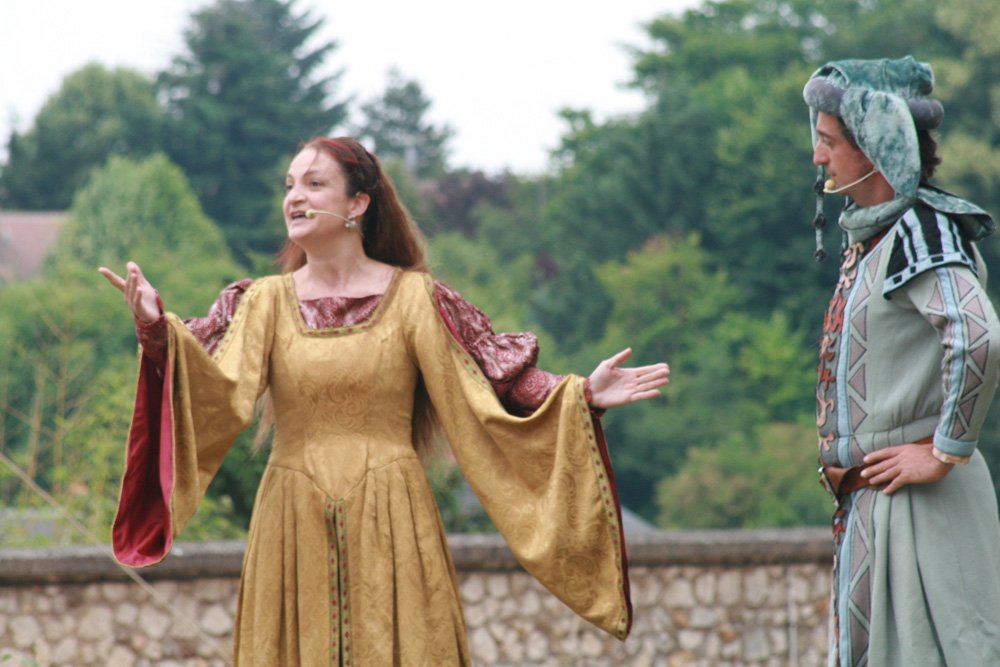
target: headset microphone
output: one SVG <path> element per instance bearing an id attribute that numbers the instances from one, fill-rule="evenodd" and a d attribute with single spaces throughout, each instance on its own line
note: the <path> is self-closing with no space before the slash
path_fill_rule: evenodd
<path id="1" fill-rule="evenodd" d="M 361 231 L 357 221 L 352 218 L 345 217 L 337 213 L 329 211 L 314 209 L 309 208 L 305 212 L 305 216 L 310 219 L 314 219 L 319 215 L 326 215 L 334 217 L 344 221 L 345 228 L 349 230 L 356 230 Z"/>
<path id="2" fill-rule="evenodd" d="M 858 179 L 841 187 L 836 187 L 836 181 L 832 178 L 825 181 L 823 188 L 823 193 L 828 194 L 838 194 L 862 182 L 878 172 L 878 169 L 873 168 L 871 171 Z"/>
<path id="3" fill-rule="evenodd" d="M 317 217 L 317 215 L 326 215 L 334 217 L 344 221 L 346 223 L 353 223 L 351 219 L 336 213 L 328 211 L 309 208 L 305 212 L 305 216 L 308 218 L 313 219 Z"/>

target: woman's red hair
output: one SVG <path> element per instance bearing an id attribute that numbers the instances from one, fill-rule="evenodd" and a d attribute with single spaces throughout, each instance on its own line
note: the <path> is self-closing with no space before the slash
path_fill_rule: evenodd
<path id="1" fill-rule="evenodd" d="M 399 198 L 391 181 L 382 168 L 376 156 L 369 152 L 355 139 L 348 137 L 329 138 L 317 137 L 303 145 L 299 153 L 309 148 L 324 152 L 337 161 L 345 176 L 348 197 L 363 193 L 369 196 L 370 202 L 361 220 L 364 253 L 370 258 L 409 270 L 427 271 L 427 254 L 424 236 Z M 436 447 L 441 431 L 437 417 L 421 377 L 414 398 L 413 423 L 413 436 L 416 449 L 423 455 L 430 455 Z M 295 271 L 306 264 L 306 254 L 297 244 L 287 240 L 277 259 L 283 273 Z M 259 447 L 273 424 L 273 408 L 268 397 L 264 404 L 258 440 Z"/>
<path id="2" fill-rule="evenodd" d="M 304 144 L 299 152 L 311 148 L 325 153 L 334 159 L 343 171 L 347 185 L 347 196 L 366 193 L 371 201 L 361 220 L 364 252 L 368 257 L 392 265 L 415 270 L 427 270 L 427 256 L 424 236 L 399 198 L 391 181 L 383 170 L 377 157 L 368 151 L 355 139 L 348 137 L 327 138 L 317 137 Z M 287 241 L 276 259 L 283 272 L 290 272 L 302 267 L 306 262 L 305 252 L 291 241 Z"/>

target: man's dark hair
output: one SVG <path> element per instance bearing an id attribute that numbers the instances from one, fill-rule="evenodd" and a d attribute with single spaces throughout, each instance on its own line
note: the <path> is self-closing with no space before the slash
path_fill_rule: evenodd
<path id="1" fill-rule="evenodd" d="M 938 143 L 932 134 L 930 130 L 922 129 L 917 131 L 921 163 L 921 181 L 929 181 L 942 161 L 937 153 Z"/>

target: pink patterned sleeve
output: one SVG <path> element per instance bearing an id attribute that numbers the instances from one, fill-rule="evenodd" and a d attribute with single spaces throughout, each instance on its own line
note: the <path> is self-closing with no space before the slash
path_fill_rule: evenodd
<path id="1" fill-rule="evenodd" d="M 487 316 L 444 283 L 436 281 L 436 296 L 438 308 L 444 320 L 475 360 L 493 387 L 505 408 L 513 414 L 525 416 L 530 414 L 541 405 L 563 376 L 550 373 L 537 368 L 538 346 L 536 335 L 529 333 L 495 333 Z"/>
<path id="2" fill-rule="evenodd" d="M 241 298 L 253 280 L 248 278 L 230 284 L 220 294 L 206 316 L 199 318 L 190 318 L 184 321 L 187 327 L 206 350 L 211 353 L 223 337 Z M 161 316 L 158 320 L 147 323 L 136 320 L 136 333 L 144 354 L 154 362 L 157 368 L 162 369 L 166 362 L 167 329 L 165 319 Z"/>

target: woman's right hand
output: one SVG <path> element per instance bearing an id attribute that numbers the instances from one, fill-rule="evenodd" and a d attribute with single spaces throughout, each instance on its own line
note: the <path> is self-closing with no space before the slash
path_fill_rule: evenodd
<path id="1" fill-rule="evenodd" d="M 125 301 L 136 319 L 147 323 L 157 320 L 162 315 L 156 291 L 143 274 L 139 266 L 134 262 L 129 261 L 127 265 L 127 274 L 125 278 L 118 275 L 106 267 L 99 267 L 99 272 L 115 287 L 122 292 Z"/>

